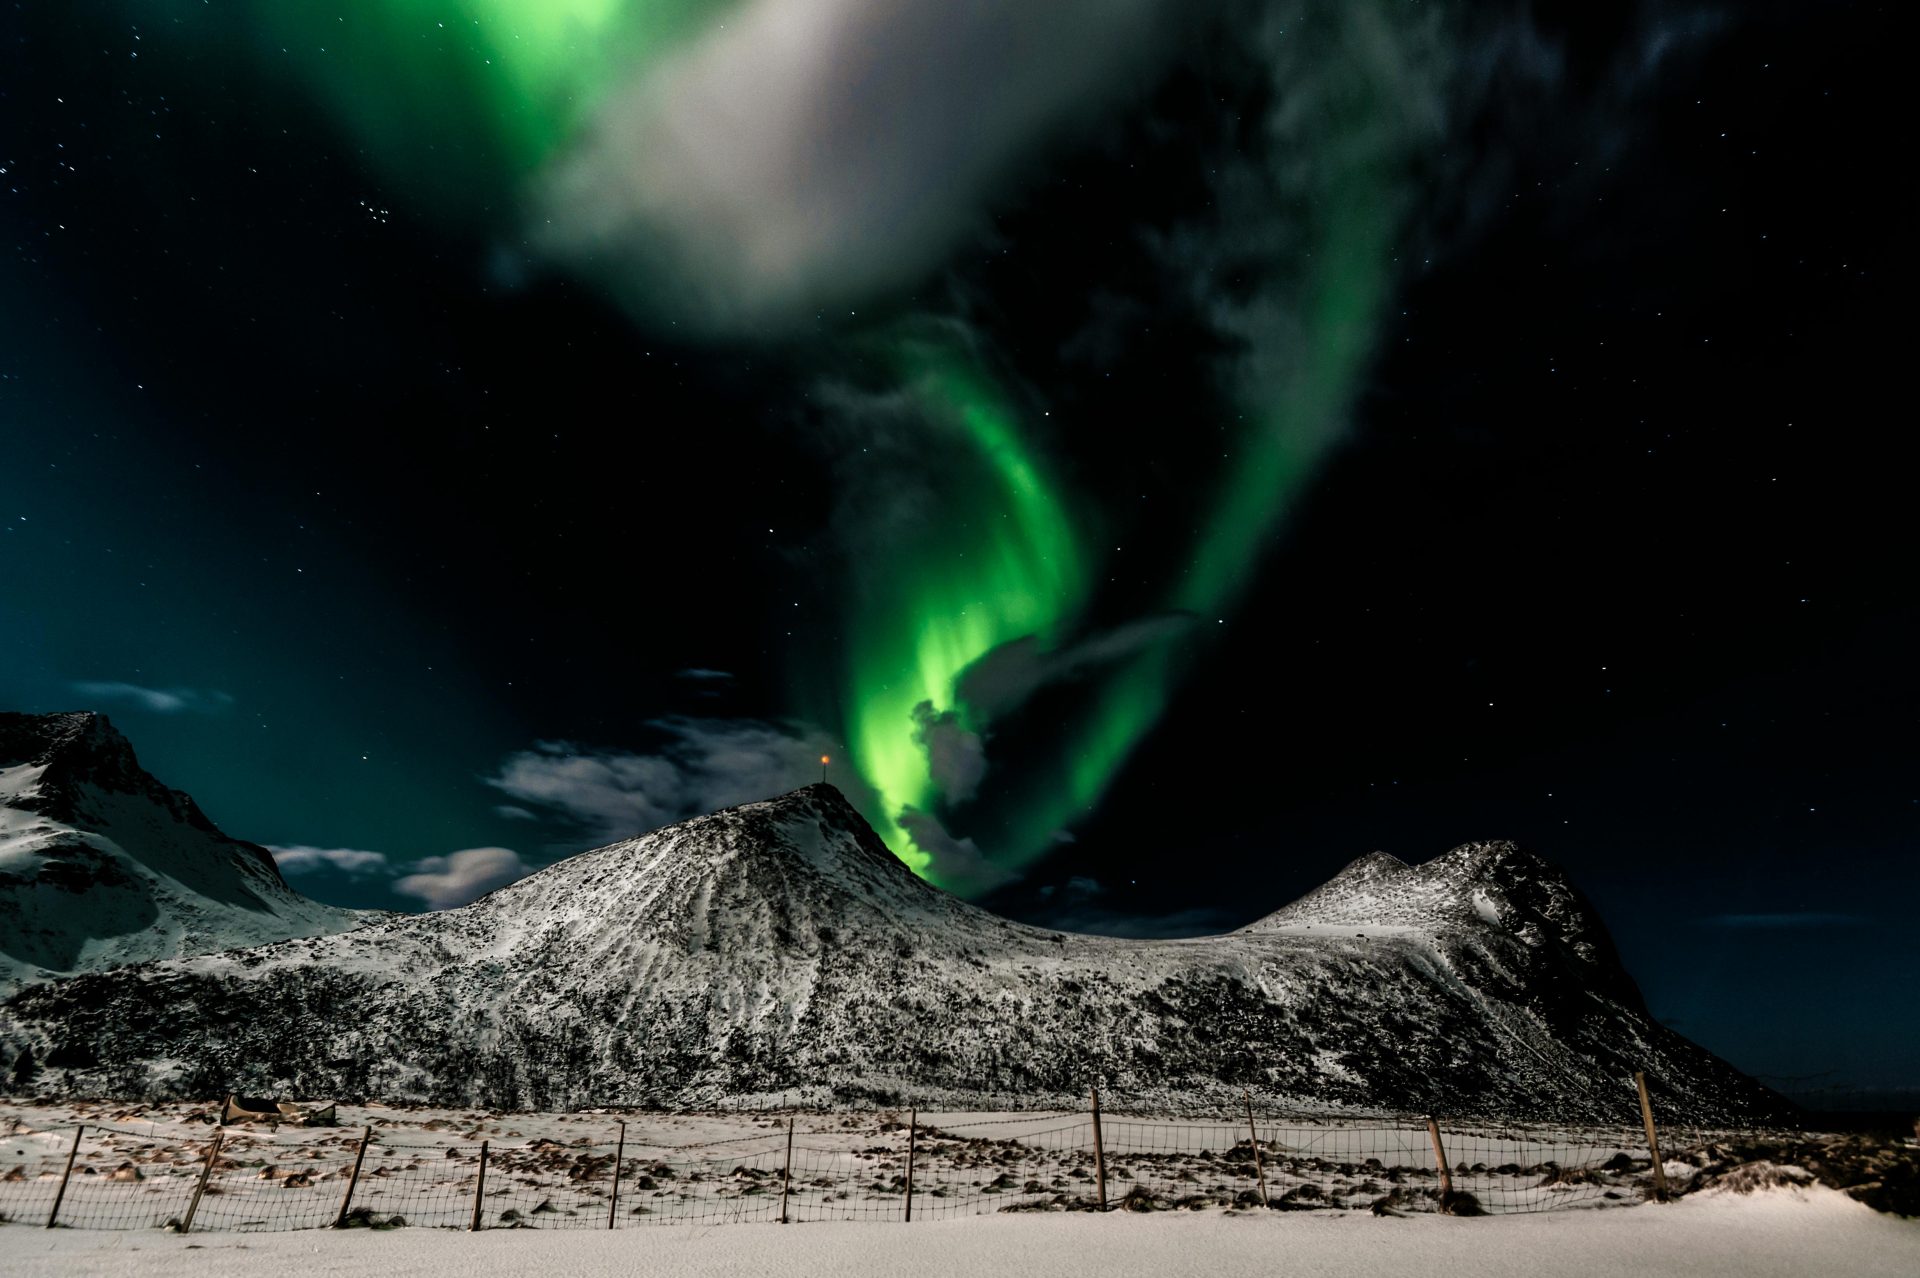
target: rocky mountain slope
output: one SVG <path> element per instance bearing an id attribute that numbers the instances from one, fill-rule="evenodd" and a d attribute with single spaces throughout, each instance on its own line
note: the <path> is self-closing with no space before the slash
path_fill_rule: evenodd
<path id="1" fill-rule="evenodd" d="M 389 918 L 352 932 L 83 976 L 22 991 L 0 1013 L 0 1037 L 31 1046 L 74 1092 L 193 1096 L 226 1090 L 539 1108 L 917 1099 L 923 1105 L 1076 1106 L 1095 1082 L 1116 1102 L 1140 1108 L 1219 1108 L 1250 1088 L 1266 1104 L 1625 1119 L 1632 1114 L 1631 1072 L 1647 1069 L 1669 1119 L 1747 1119 L 1779 1111 L 1773 1094 L 1648 1018 L 1591 910 L 1551 867 L 1508 844 L 1469 845 L 1415 870 L 1380 856 L 1359 861 L 1322 890 L 1235 934 L 1188 940 L 1128 940 L 1049 932 L 994 917 L 913 877 L 834 788 L 820 784 L 572 857 L 456 911 Z"/>
<path id="2" fill-rule="evenodd" d="M 102 715 L 87 713 L 43 715 L 0 713 L 0 991 L 25 981 L 350 928 L 362 920 L 357 913 L 315 903 L 287 887 L 266 849 L 223 835 L 186 794 L 167 788 L 141 769 L 130 744 Z"/>

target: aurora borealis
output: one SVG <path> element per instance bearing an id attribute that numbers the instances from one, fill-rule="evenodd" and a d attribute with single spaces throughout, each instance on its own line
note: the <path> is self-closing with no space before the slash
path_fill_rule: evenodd
<path id="1" fill-rule="evenodd" d="M 938 508 L 918 513 L 919 528 L 899 528 L 880 547 L 849 618 L 844 716 L 855 767 L 874 788 L 880 805 L 870 819 L 907 863 L 924 874 L 932 861 L 898 822 L 904 810 L 929 811 L 942 801 L 916 715 L 957 715 L 960 730 L 977 735 L 988 726 L 977 718 L 977 709 L 957 700 L 958 681 L 970 666 L 1004 643 L 1029 637 L 1056 644 L 1084 601 L 1088 586 L 1088 548 L 1076 531 L 1059 487 L 1024 435 L 1019 413 L 984 373 L 956 353 L 909 342 L 892 355 L 897 377 L 914 408 L 964 440 L 963 454 L 979 473 L 944 475 Z"/>
<path id="2" fill-rule="evenodd" d="M 303 889 L 355 904 L 418 908 L 391 886 L 423 860 L 507 848 L 528 867 L 642 827 L 830 774 L 914 871 L 1016 918 L 1093 930 L 1181 932 L 1236 926 L 1375 847 L 1415 861 L 1471 837 L 1514 837 L 1566 866 L 1600 904 L 1660 1013 L 1738 1059 L 1743 974 L 1835 934 L 1710 919 L 1847 918 L 1853 939 L 1882 936 L 1873 901 L 1911 896 L 1911 619 L 1902 497 L 1877 432 L 1898 359 L 1892 262 L 1903 198 L 1872 143 L 1895 76 L 1856 72 L 1871 7 L 1789 5 L 1763 15 L 1674 0 L 1618 7 L 1138 0 L 369 0 L 363 4 L 115 0 L 80 12 L 25 4 L 0 72 L 0 225 L 10 252 L 0 357 L 0 702 L 45 711 L 100 697 L 152 768 L 236 835 L 297 850 Z M 1782 1073 L 1854 1068 L 1754 1047 Z M 1912 955 L 1885 945 L 1881 1000 Z"/>
<path id="3" fill-rule="evenodd" d="M 425 196 L 511 197 L 514 179 L 537 168 L 582 125 L 596 100 L 616 81 L 648 65 L 729 7 L 732 0 L 380 0 L 343 12 L 321 5 L 254 3 L 244 6 L 255 57 L 281 52 L 353 135 L 391 173 Z M 223 44 L 235 33 L 221 27 L 206 34 Z M 465 189 L 445 193 L 448 181 Z"/>
<path id="4" fill-rule="evenodd" d="M 929 756 L 928 722 L 962 735 L 979 772 L 992 725 L 959 691 L 967 669 L 1010 642 L 1054 649 L 1073 639 L 1091 592 L 1101 495 L 1065 491 L 1033 426 L 976 354 L 886 328 L 864 340 L 888 348 L 882 362 L 929 432 L 959 437 L 958 470 L 940 477 L 936 507 L 866 560 L 845 593 L 844 697 L 828 727 L 847 741 L 850 762 L 872 792 L 869 816 L 903 860 L 944 887 L 969 887 L 917 842 L 906 814 L 923 821 L 973 795 L 947 793 Z M 1266 191 L 1278 208 L 1300 211 L 1290 238 L 1251 265 L 1263 278 L 1257 307 L 1240 336 L 1256 348 L 1215 413 L 1235 408 L 1246 425 L 1232 436 L 1213 500 L 1159 609 L 1196 618 L 1228 612 L 1299 489 L 1340 434 L 1352 386 L 1368 360 L 1391 271 L 1407 130 L 1393 115 L 1398 59 L 1354 55 L 1363 39 L 1396 40 L 1386 13 L 1361 5 L 1344 18 L 1303 20 L 1346 65 L 1307 82 L 1337 86 L 1308 97 L 1287 126 L 1332 159 L 1292 169 L 1310 188 Z M 465 139 L 463 150 L 494 158 L 495 171 L 460 175 L 509 195 L 548 164 L 568 170 L 563 191 L 582 181 L 569 151 L 610 94 L 642 95 L 656 70 L 724 21 L 732 6 L 683 0 L 668 4 L 591 0 L 555 5 L 478 0 L 449 9 L 423 0 L 397 0 L 337 24 L 346 34 L 303 68 L 345 123 L 396 171 L 447 180 L 444 163 L 417 169 L 420 140 Z M 1098 673 L 1102 687 L 1074 722 L 1059 726 L 1053 784 L 1009 819 L 988 853 L 994 863 L 1016 872 L 1098 800 L 1177 689 L 1185 665 L 1160 641 Z M 297 47 L 313 47 L 318 34 L 281 28 L 316 20 L 313 11 L 262 6 L 267 31 Z M 668 171 L 638 174 L 641 185 L 683 181 Z M 418 101 L 423 84 L 452 90 L 431 104 Z M 790 23 L 804 27 L 809 6 L 800 5 Z"/>

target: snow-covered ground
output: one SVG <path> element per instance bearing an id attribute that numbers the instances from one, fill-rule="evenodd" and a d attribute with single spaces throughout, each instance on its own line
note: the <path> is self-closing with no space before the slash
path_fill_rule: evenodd
<path id="1" fill-rule="evenodd" d="M 497 1231 L 477 1235 L 443 1230 L 313 1232 L 240 1236 L 0 1228 L 0 1276 L 64 1278 L 77 1274 L 147 1278 L 248 1278 L 273 1271 L 323 1275 L 377 1274 L 384 1278 L 490 1278 L 531 1273 L 679 1277 L 831 1274 L 848 1278 L 942 1278 L 947 1275 L 1014 1274 L 1063 1278 L 1190 1274 L 1216 1278 L 1284 1273 L 1321 1276 L 1436 1273 L 1488 1278 L 1552 1278 L 1631 1273 L 1637 1278 L 1762 1278 L 1829 1274 L 1860 1278 L 1910 1278 L 1920 1271 L 1920 1222 L 1884 1217 L 1830 1190 L 1817 1189 L 1698 1195 L 1679 1203 L 1630 1210 L 1476 1219 L 1438 1217 L 1378 1218 L 1362 1213 L 1244 1213 L 997 1216 L 888 1225 L 829 1223 L 557 1234 Z"/>
<path id="2" fill-rule="evenodd" d="M 1420 1120 L 1195 1119 L 1107 1115 L 1098 1148 L 1088 1113 L 946 1113 L 897 1111 L 700 1114 L 504 1114 L 481 1110 L 340 1106 L 338 1127 L 227 1128 L 196 1209 L 194 1233 L 273 1232 L 329 1226 L 350 1200 L 360 1225 L 467 1228 L 478 1210 L 483 1228 L 574 1230 L 764 1222 L 899 1221 L 907 1214 L 909 1174 L 916 1221 L 1013 1212 L 1068 1212 L 1096 1207 L 1103 1175 L 1108 1203 L 1143 1210 L 1367 1211 L 1424 1215 L 1442 1206 L 1431 1135 Z M 0 1223 L 42 1225 L 57 1209 L 59 1224 L 75 1228 L 155 1229 L 184 1219 L 212 1147 L 211 1110 L 186 1104 L 0 1103 Z M 1493 1214 L 1633 1207 L 1651 1193 L 1651 1168 L 1638 1131 L 1443 1124 L 1451 1189 L 1472 1195 L 1472 1207 Z M 1664 1169 L 1677 1189 L 1709 1163 L 1675 1131 Z M 357 1178 L 354 1170 L 362 1133 L 371 1133 Z M 59 1189 L 70 1150 L 74 1169 Z M 76 1148 L 73 1125 L 87 1125 Z"/>

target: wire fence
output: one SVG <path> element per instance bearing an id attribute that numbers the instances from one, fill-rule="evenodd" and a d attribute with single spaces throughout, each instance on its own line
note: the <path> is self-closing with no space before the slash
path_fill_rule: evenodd
<path id="1" fill-rule="evenodd" d="M 1161 1119 L 1103 1116 L 1092 1112 L 984 1116 L 752 1116 L 752 1134 L 680 1145 L 648 1145 L 611 1119 L 607 1138 L 440 1144 L 385 1138 L 369 1128 L 225 1128 L 181 1138 L 101 1124 L 12 1133 L 0 1149 L 0 1224 L 98 1229 L 233 1231 L 360 1227 L 607 1229 L 644 1225 L 935 1219 L 1009 1211 L 1132 1210 L 1370 1210 L 1376 1213 L 1508 1214 L 1623 1204 L 1662 1192 L 1644 1129 L 1520 1123 L 1462 1123 L 1407 1117 Z M 1712 1150 L 1755 1134 L 1672 1129 L 1663 1132 L 1663 1171 L 1685 1176 L 1691 1149 Z"/>

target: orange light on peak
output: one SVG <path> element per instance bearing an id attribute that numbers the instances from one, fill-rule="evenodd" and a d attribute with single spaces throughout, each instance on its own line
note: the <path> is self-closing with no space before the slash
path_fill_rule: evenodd
<path id="1" fill-rule="evenodd" d="M 822 755 L 820 759 L 821 766 L 826 766 L 830 764 L 830 758 L 826 755 Z"/>

